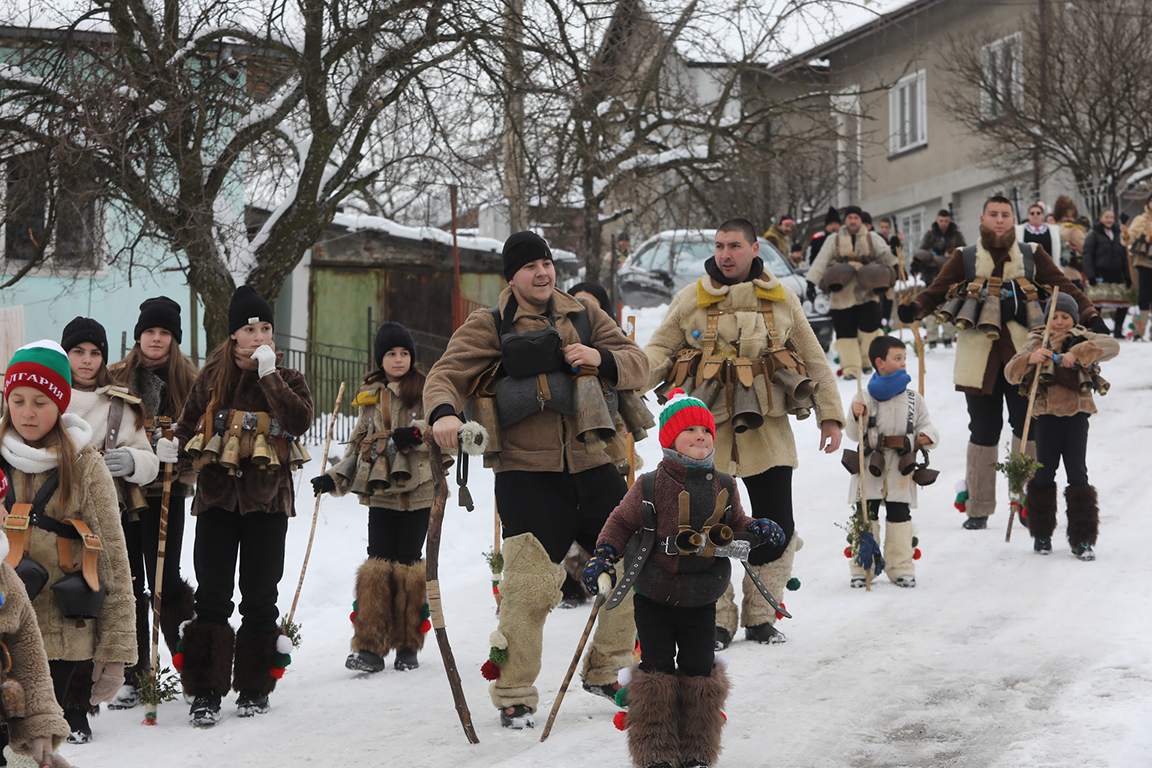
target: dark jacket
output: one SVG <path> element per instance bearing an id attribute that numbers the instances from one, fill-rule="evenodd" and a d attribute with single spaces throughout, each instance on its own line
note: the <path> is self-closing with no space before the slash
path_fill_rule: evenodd
<path id="1" fill-rule="evenodd" d="M 199 473 L 197 489 L 191 511 L 194 516 L 213 506 L 240 513 L 263 512 L 294 516 L 294 490 L 288 463 L 283 461 L 278 469 L 260 469 L 247 460 L 242 460 L 236 475 L 230 476 L 226 468 L 214 463 L 205 465 Z M 292 435 L 302 435 L 311 427 L 314 415 L 312 397 L 303 375 L 294 369 L 280 368 L 261 379 L 255 371 L 242 371 L 236 391 L 216 407 L 257 412 L 268 412 Z M 195 381 L 175 430 L 181 447 L 187 445 L 208 405 L 207 381 L 202 373 Z"/>
<path id="2" fill-rule="evenodd" d="M 1127 284 L 1131 283 L 1129 274 L 1127 250 L 1122 241 L 1119 225 L 1114 223 L 1112 227 L 1113 238 L 1109 238 L 1102 222 L 1097 221 L 1086 237 L 1082 250 L 1083 270 L 1087 279 L 1091 281 L 1098 277 L 1110 278 L 1109 273 L 1122 272 Z"/>
<path id="3" fill-rule="evenodd" d="M 953 249 L 966 247 L 967 243 L 954 221 L 950 222 L 946 231 L 942 232 L 935 220 L 923 237 L 919 246 L 919 250 L 926 250 L 935 254 L 943 256 L 949 255 Z"/>

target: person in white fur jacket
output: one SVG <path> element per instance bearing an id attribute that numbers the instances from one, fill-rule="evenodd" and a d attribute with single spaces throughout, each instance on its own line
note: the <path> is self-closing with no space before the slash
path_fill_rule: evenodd
<path id="1" fill-rule="evenodd" d="M 72 394 L 66 412 L 84 420 L 92 428 L 91 445 L 104 453 L 104 461 L 115 481 L 121 514 L 135 514 L 147 504 L 141 488 L 156 480 L 160 462 L 143 427 L 145 415 L 139 399 L 131 394 L 126 387 L 115 385 L 107 366 L 108 348 L 105 328 L 92 318 L 75 317 L 64 329 L 60 346 L 67 352 L 72 378 Z M 68 740 L 72 743 L 85 743 L 91 740 L 91 728 L 88 722 L 88 713 L 96 714 L 97 707 L 90 705 L 90 671 L 83 663 L 62 703 L 71 731 Z M 147 647 L 138 647 L 138 655 L 146 655 Z"/>
<path id="2" fill-rule="evenodd" d="M 855 397 L 852 404 L 852 417 L 844 431 L 850 440 L 860 441 L 859 418 L 865 416 L 868 448 L 878 449 L 882 446 L 883 468 L 880 477 L 875 477 L 868 469 L 870 457 L 861 452 L 860 461 L 865 467 L 865 491 L 873 536 L 879 541 L 879 508 L 882 500 L 886 509 L 886 525 L 883 556 L 888 577 L 900 587 L 916 587 L 911 509 L 916 507 L 917 488 L 908 465 L 917 450 L 935 448 L 940 434 L 932 424 L 924 398 L 908 387 L 910 378 L 906 370 L 906 348 L 904 342 L 892 336 L 880 336 L 872 341 L 868 353 L 876 371 L 862 394 Z M 865 571 L 852 560 L 850 584 L 853 588 L 865 586 Z M 858 497 L 859 475 L 853 474 L 848 500 L 854 504 Z M 902 458 L 907 473 L 901 471 Z"/>

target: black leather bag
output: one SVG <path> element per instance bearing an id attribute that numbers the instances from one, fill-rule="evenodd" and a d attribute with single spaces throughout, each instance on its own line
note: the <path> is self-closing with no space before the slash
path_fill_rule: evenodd
<path id="1" fill-rule="evenodd" d="M 25 555 L 18 564 L 14 570 L 24 583 L 30 601 L 34 600 L 48 582 L 49 574 L 44 566 L 29 556 Z"/>
<path id="2" fill-rule="evenodd" d="M 86 581 L 82 572 L 77 572 L 66 575 L 50 587 L 55 594 L 57 603 L 64 617 L 70 619 L 98 619 L 107 590 L 102 584 L 99 590 L 93 590 Z"/>
<path id="3" fill-rule="evenodd" d="M 563 361 L 562 347 L 563 343 L 560 334 L 554 326 L 542 330 L 523 333 L 508 333 L 501 336 L 501 363 L 508 376 L 520 378 L 558 371 Z"/>

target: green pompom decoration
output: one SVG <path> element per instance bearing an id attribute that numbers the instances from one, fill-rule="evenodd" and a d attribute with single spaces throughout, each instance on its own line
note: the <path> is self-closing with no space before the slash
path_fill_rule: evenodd
<path id="1" fill-rule="evenodd" d="M 430 618 L 430 610 L 429 606 L 426 602 L 422 607 L 421 612 L 421 618 L 426 619 Z"/>
<path id="2" fill-rule="evenodd" d="M 358 610 L 358 601 L 354 599 L 352 606 L 352 607 L 354 611 Z"/>
<path id="3" fill-rule="evenodd" d="M 919 543 L 919 540 L 917 536 L 914 536 L 912 540 L 912 545 L 913 547 L 917 547 Z"/>
<path id="4" fill-rule="evenodd" d="M 801 585 L 801 581 L 797 577 L 793 577 L 789 579 L 785 587 L 790 591 L 796 591 L 800 589 Z"/>
<path id="5" fill-rule="evenodd" d="M 615 703 L 618 707 L 624 708 L 628 706 L 627 687 L 618 690 L 615 695 L 614 699 Z"/>
<path id="6" fill-rule="evenodd" d="M 177 653 L 179 653 L 183 652 L 184 648 L 183 644 L 183 640 L 182 638 L 178 641 L 176 649 Z"/>
<path id="7" fill-rule="evenodd" d="M 968 500 L 969 496 L 968 491 L 962 491 L 957 495 L 956 499 L 956 503 L 964 503 Z"/>
<path id="8" fill-rule="evenodd" d="M 282 653 L 277 653 L 275 657 L 274 666 L 281 668 L 284 668 L 291 664 L 291 658 L 290 654 Z"/>
<path id="9" fill-rule="evenodd" d="M 507 650 L 494 647 L 492 647 L 490 651 L 489 658 L 495 665 L 502 665 L 506 663 L 508 659 L 508 655 Z"/>

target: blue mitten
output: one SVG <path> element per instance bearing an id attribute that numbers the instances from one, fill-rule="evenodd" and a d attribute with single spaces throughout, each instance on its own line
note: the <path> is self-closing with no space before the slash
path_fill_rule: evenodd
<path id="1" fill-rule="evenodd" d="M 855 559 L 856 564 L 866 571 L 872 569 L 877 577 L 882 573 L 885 565 L 879 545 L 876 541 L 871 532 L 862 532 L 858 553 Z"/>
<path id="2" fill-rule="evenodd" d="M 613 547 L 606 544 L 599 544 L 583 569 L 582 576 L 583 583 L 592 595 L 598 594 L 598 586 L 597 581 L 600 575 L 605 573 L 609 574 L 614 587 L 616 581 L 615 577 L 614 564 L 618 558 Z"/>
<path id="3" fill-rule="evenodd" d="M 778 524 L 771 520 L 766 518 L 754 519 L 748 527 L 748 531 L 756 535 L 760 540 L 760 544 L 769 544 L 773 546 L 783 546 L 785 543 L 785 537 L 784 533 Z"/>

